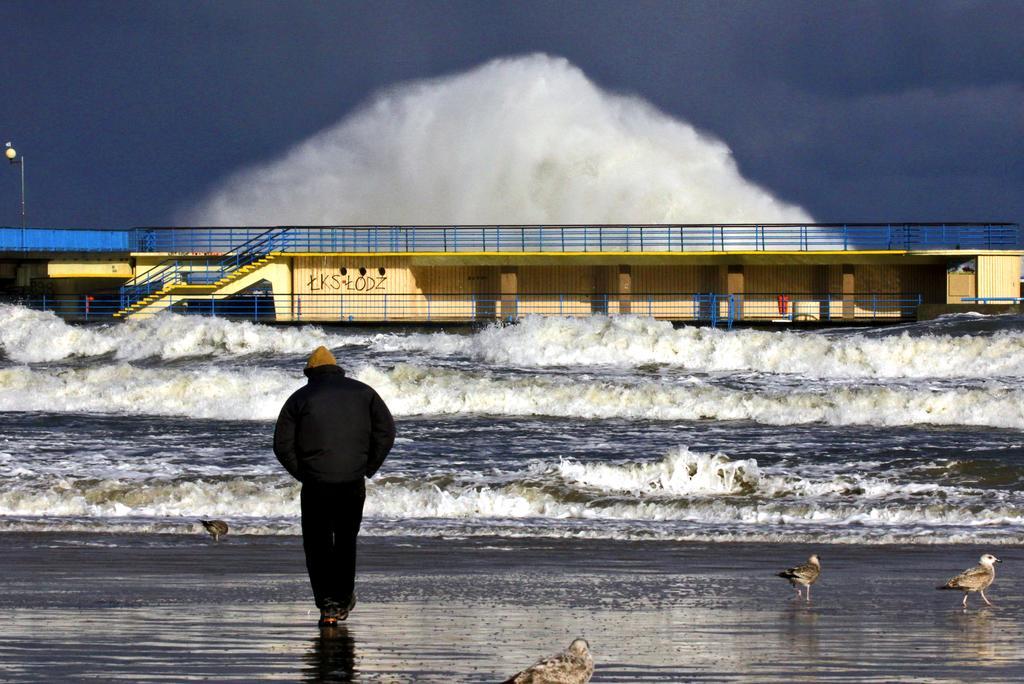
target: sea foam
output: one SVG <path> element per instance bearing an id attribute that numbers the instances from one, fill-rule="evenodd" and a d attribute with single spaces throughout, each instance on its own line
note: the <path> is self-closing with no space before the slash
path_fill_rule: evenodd
<path id="1" fill-rule="evenodd" d="M 330 335 L 317 326 L 276 327 L 203 316 L 184 316 L 170 313 L 118 323 L 86 326 L 66 323 L 52 312 L 43 312 L 20 306 L 0 305 L 0 350 L 8 359 L 28 363 L 52 362 L 66 359 L 108 356 L 123 360 L 157 359 L 170 360 L 190 357 L 259 354 L 304 354 L 321 345 L 336 348 L 347 345 L 366 343 L 368 337 L 356 335 Z"/>
<path id="2" fill-rule="evenodd" d="M 588 463 L 567 459 L 526 462 L 520 469 L 482 477 L 479 473 L 458 471 L 428 476 L 415 473 L 388 474 L 368 481 L 366 510 L 366 525 L 416 534 L 447 524 L 448 531 L 555 536 L 718 538 L 752 539 L 801 535 L 815 539 L 877 541 L 916 537 L 925 543 L 967 532 L 1008 536 L 1007 529 L 1024 523 L 1016 491 L 986 491 L 958 485 L 895 481 L 889 474 L 861 473 L 854 476 L 819 468 L 806 476 L 780 466 L 762 467 L 753 459 L 733 460 L 727 455 L 693 452 L 682 446 L 653 460 Z M 229 518 L 237 533 L 298 532 L 298 483 L 283 475 L 230 474 L 200 478 L 100 479 L 93 477 L 13 477 L 0 493 L 0 514 L 8 528 L 35 525 L 45 516 L 48 525 L 72 529 L 108 521 L 169 531 L 204 515 Z"/>
<path id="3" fill-rule="evenodd" d="M 899 333 L 882 335 L 867 331 L 834 334 L 806 331 L 725 330 L 705 327 L 674 327 L 671 323 L 641 316 L 573 318 L 529 316 L 512 326 L 492 326 L 472 336 L 440 333 L 383 336 L 373 342 L 376 349 L 466 356 L 486 363 L 530 367 L 613 365 L 631 367 L 648 364 L 663 364 L 703 372 L 747 370 L 769 373 L 797 374 L 813 378 L 907 378 L 1024 376 L 1024 325 L 983 335 L 934 334 L 923 324 L 903 327 Z"/>
<path id="4" fill-rule="evenodd" d="M 694 380 L 667 382 L 657 379 L 593 379 L 525 374 L 505 376 L 404 364 L 386 370 L 365 365 L 351 370 L 354 377 L 371 385 L 380 393 L 396 416 L 453 415 L 542 416 L 587 419 L 669 420 L 742 420 L 777 425 L 792 425 L 821 422 L 837 425 L 968 425 L 1024 429 L 1024 390 L 999 384 L 970 388 L 940 388 L 875 385 L 828 385 L 803 389 L 737 388 Z M 76 412 L 179 416 L 234 420 L 274 420 L 288 395 L 306 382 L 300 374 L 268 369 L 200 368 L 151 368 L 122 363 L 97 367 L 48 369 L 23 366 L 0 368 L 0 411 Z"/>

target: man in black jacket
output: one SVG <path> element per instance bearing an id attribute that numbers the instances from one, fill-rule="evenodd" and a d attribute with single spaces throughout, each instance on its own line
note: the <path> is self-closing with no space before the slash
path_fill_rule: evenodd
<path id="1" fill-rule="evenodd" d="M 321 611 L 320 625 L 330 625 L 345 619 L 355 604 L 354 584 L 357 540 L 365 498 L 364 477 L 373 477 L 393 446 L 395 435 L 394 421 L 386 405 L 370 386 L 346 377 L 329 350 L 321 346 L 312 353 L 304 371 L 309 383 L 291 395 L 282 408 L 275 429 L 274 454 L 290 474 L 302 483 L 301 496 L 302 534 L 307 567 L 316 603 Z"/>

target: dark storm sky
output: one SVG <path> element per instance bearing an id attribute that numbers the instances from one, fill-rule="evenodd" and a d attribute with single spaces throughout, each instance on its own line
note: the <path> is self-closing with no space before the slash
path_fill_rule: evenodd
<path id="1" fill-rule="evenodd" d="M 232 170 L 271 157 L 339 119 L 376 90 L 393 83 L 459 71 L 498 56 L 540 51 L 566 57 L 604 88 L 637 95 L 719 137 L 732 148 L 744 174 L 786 200 L 801 204 L 820 220 L 1024 220 L 1024 2 L 514 2 L 383 2 L 361 3 L 233 2 L 60 2 L 4 0 L 0 5 L 3 40 L 0 56 L 0 142 L 10 139 L 26 157 L 29 225 L 111 227 L 165 224 Z M 0 225 L 19 225 L 17 168 L 0 170 Z"/>

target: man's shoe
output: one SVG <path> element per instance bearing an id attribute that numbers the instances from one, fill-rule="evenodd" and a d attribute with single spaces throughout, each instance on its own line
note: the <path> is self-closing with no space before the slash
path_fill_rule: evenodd
<path id="1" fill-rule="evenodd" d="M 346 620 L 349 614 L 356 604 L 356 595 L 354 591 L 351 595 L 346 607 L 340 610 L 337 614 L 337 618 L 340 622 Z"/>
<path id="2" fill-rule="evenodd" d="M 334 601 L 328 600 L 321 609 L 321 615 L 318 623 L 320 627 L 328 627 L 338 625 L 340 608 Z"/>

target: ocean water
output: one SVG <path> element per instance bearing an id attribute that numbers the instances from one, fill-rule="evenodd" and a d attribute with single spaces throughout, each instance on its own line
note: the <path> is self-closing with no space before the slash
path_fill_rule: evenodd
<path id="1" fill-rule="evenodd" d="M 448 331 L 264 326 L 171 314 L 122 324 L 68 325 L 52 315 L 4 305 L 0 313 L 0 530 L 126 532 L 150 537 L 198 530 L 199 517 L 220 517 L 231 523 L 233 536 L 298 533 L 298 487 L 277 464 L 270 447 L 274 420 L 287 395 L 305 382 L 301 368 L 311 348 L 327 344 L 351 375 L 376 387 L 396 416 L 400 438 L 379 476 L 369 482 L 364 534 L 379 536 L 469 536 L 884 544 L 979 543 L 1005 545 L 1024 543 L 1024 318 L 961 316 L 893 327 L 811 331 L 720 330 L 673 326 L 643 318 L 530 318 L 514 326 Z"/>

